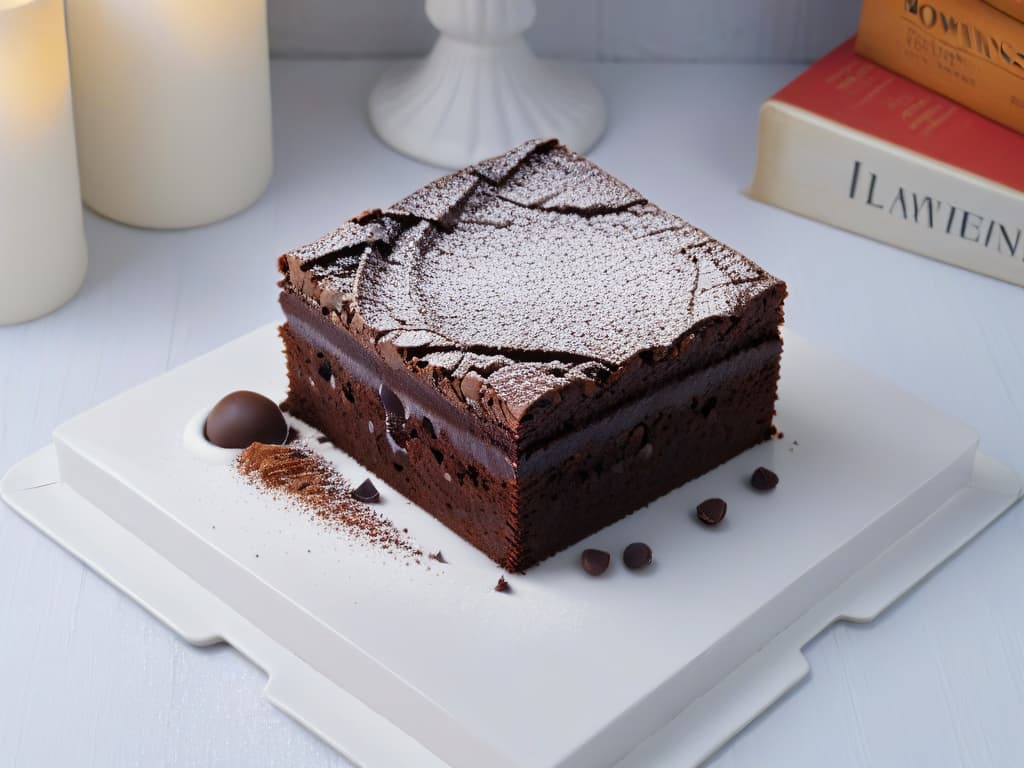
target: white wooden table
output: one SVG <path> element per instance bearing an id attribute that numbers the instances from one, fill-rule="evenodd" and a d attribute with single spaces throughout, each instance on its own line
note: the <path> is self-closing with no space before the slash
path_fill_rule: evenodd
<path id="1" fill-rule="evenodd" d="M 788 325 L 813 341 L 831 348 L 978 428 L 986 451 L 1024 474 L 1024 290 L 894 250 L 750 201 L 741 195 L 753 167 L 757 105 L 800 70 L 787 65 L 592 64 L 589 68 L 609 97 L 610 131 L 591 157 L 660 203 L 743 251 L 789 283 Z M 370 206 L 389 204 L 438 173 L 394 154 L 371 137 L 363 109 L 381 63 L 319 61 L 274 63 L 276 175 L 267 196 L 250 210 L 220 225 L 183 232 L 160 233 L 129 229 L 91 215 L 86 219 L 92 266 L 80 297 L 55 315 L 24 326 L 0 329 L 0 471 L 47 442 L 55 424 L 100 401 L 277 317 L 275 256 Z M 227 648 L 193 649 L 5 508 L 0 508 L 0 766 L 34 768 L 41 766 L 348 766 L 346 761 L 262 699 L 263 674 Z M 972 767 L 1024 765 L 1024 515 L 1019 504 L 936 575 L 871 626 L 837 625 L 807 647 L 812 676 L 711 761 L 716 768 L 825 766 Z"/>

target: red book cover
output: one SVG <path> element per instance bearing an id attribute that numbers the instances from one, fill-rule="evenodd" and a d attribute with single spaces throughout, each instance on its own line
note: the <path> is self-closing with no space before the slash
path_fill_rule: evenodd
<path id="1" fill-rule="evenodd" d="M 1018 191 L 1024 191 L 1024 139 L 1022 135 L 856 55 L 852 38 L 821 59 L 775 95 L 773 99 L 790 104 L 901 147 L 1004 185 Z"/>

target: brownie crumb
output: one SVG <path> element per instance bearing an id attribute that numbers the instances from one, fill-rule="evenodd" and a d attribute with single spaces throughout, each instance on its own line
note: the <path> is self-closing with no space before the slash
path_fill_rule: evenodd
<path id="1" fill-rule="evenodd" d="M 753 473 L 750 481 L 753 488 L 760 491 L 768 491 L 773 489 L 779 484 L 779 478 L 777 474 L 764 467 L 758 467 Z"/>
<path id="2" fill-rule="evenodd" d="M 289 497 L 326 526 L 336 531 L 344 531 L 368 543 L 393 553 L 414 557 L 419 551 L 397 528 L 392 522 L 352 496 L 351 487 L 342 475 L 323 457 L 304 446 L 287 446 L 253 443 L 240 454 L 236 465 L 238 472 L 250 482 L 271 492 Z"/>
<path id="3" fill-rule="evenodd" d="M 498 581 L 495 587 L 495 591 L 503 593 L 511 590 L 508 582 L 501 576 Z"/>
<path id="4" fill-rule="evenodd" d="M 725 517 L 727 509 L 727 505 L 725 501 L 719 498 L 710 498 L 700 503 L 697 508 L 697 516 L 700 521 L 706 525 L 711 526 L 719 525 Z"/>
<path id="5" fill-rule="evenodd" d="M 435 553 L 431 553 L 427 556 L 434 561 L 441 563 L 447 563 L 447 561 L 444 557 L 442 551 L 439 550 Z"/>
<path id="6" fill-rule="evenodd" d="M 317 442 L 321 444 L 325 444 L 331 442 L 330 438 L 329 438 L 325 435 L 321 435 L 317 437 Z"/>

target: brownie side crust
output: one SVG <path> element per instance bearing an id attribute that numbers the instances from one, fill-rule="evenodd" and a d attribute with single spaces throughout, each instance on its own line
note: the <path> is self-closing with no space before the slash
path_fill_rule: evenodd
<path id="1" fill-rule="evenodd" d="M 389 413 L 380 395 L 380 388 L 366 367 L 371 358 L 356 360 L 326 335 L 308 332 L 318 322 L 327 323 L 307 306 L 284 299 L 288 321 L 282 328 L 290 383 L 286 410 L 321 429 L 335 444 L 505 568 L 520 572 L 770 436 L 781 347 L 781 341 L 769 340 L 651 392 L 600 420 L 568 433 L 531 454 L 517 467 L 494 465 L 478 449 L 466 451 L 467 441 L 475 441 L 451 415 L 460 413 L 440 397 L 434 405 L 449 411 L 410 409 L 397 442 L 388 425 Z M 398 399 L 409 400 L 409 392 L 396 382 Z"/>
<path id="2" fill-rule="evenodd" d="M 502 566 L 509 562 L 509 554 L 517 548 L 506 522 L 514 517 L 518 508 L 516 479 L 498 476 L 466 457 L 456 432 L 439 432 L 426 415 L 409 417 L 405 425 L 407 437 L 398 451 L 386 428 L 387 414 L 377 389 L 350 375 L 339 360 L 294 331 L 288 322 L 279 329 L 288 363 L 289 395 L 282 408 L 298 418 L 319 428 L 333 443 L 409 499 L 430 512 L 446 526 Z M 319 373 L 325 361 L 335 366 L 332 382 Z"/>
<path id="3" fill-rule="evenodd" d="M 636 385 L 629 399 L 618 397 L 604 412 L 524 450 L 507 442 L 507 433 L 487 428 L 488 424 L 472 418 L 418 380 L 388 367 L 332 324 L 299 297 L 284 292 L 280 298 L 290 334 L 304 338 L 317 351 L 319 376 L 329 382 L 336 381 L 337 371 L 343 371 L 381 396 L 381 387 L 390 388 L 407 417 L 427 417 L 437 431 L 457 436 L 458 449 L 476 464 L 503 478 L 519 477 L 565 460 L 589 442 L 609 439 L 617 431 L 636 424 L 651 407 L 666 407 L 688 396 L 679 383 L 691 376 L 707 377 L 712 370 L 716 376 L 722 369 L 719 363 L 694 371 L 667 363 L 642 362 L 632 379 Z M 778 337 L 769 338 L 735 354 L 728 375 L 735 375 L 736 362 L 758 364 L 766 354 L 779 355 Z"/>

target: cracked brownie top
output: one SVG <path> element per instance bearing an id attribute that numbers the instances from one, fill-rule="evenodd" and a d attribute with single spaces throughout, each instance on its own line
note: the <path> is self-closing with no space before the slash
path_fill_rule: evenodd
<path id="1" fill-rule="evenodd" d="M 588 397 L 615 384 L 629 369 L 671 357 L 677 372 L 705 365 L 777 332 L 785 286 L 748 259 L 683 220 L 651 204 L 635 190 L 554 140 L 528 142 L 503 155 L 439 179 L 387 209 L 362 213 L 319 240 L 283 255 L 279 262 L 285 290 L 299 295 L 389 364 L 425 378 L 448 399 L 478 415 L 501 421 L 513 431 L 566 397 Z M 762 321 L 738 322 L 747 309 L 760 301 Z M 720 349 L 692 342 L 711 328 Z M 738 324 L 743 326 L 742 338 L 729 336 Z"/>

